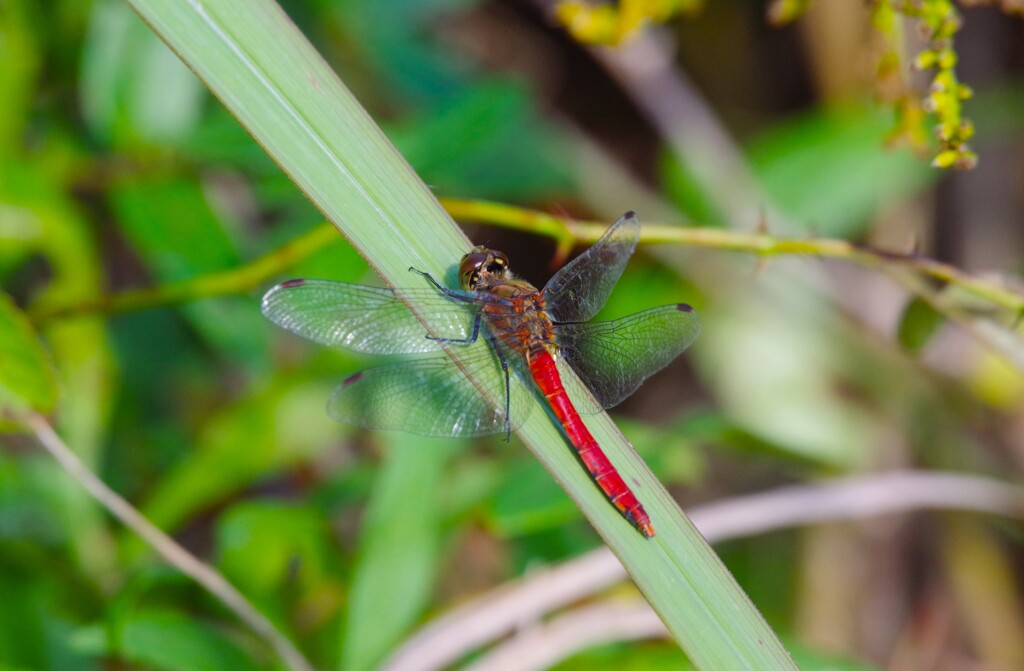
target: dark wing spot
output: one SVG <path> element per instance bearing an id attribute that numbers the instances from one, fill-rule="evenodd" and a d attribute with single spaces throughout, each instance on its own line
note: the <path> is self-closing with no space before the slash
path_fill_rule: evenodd
<path id="1" fill-rule="evenodd" d="M 279 287 L 286 288 L 292 288 L 302 286 L 306 283 L 306 279 L 292 279 L 281 283 Z"/>
<path id="2" fill-rule="evenodd" d="M 343 381 L 342 385 L 345 386 L 358 382 L 363 376 L 363 372 L 358 372 L 348 377 Z"/>
<path id="3" fill-rule="evenodd" d="M 687 312 L 693 312 L 693 307 L 687 304 L 677 304 L 676 308 L 680 311 Z"/>

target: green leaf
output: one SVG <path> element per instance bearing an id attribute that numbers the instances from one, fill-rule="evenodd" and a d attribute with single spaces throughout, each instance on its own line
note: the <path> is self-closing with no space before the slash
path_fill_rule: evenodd
<path id="1" fill-rule="evenodd" d="M 33 111 L 31 101 L 41 63 L 41 58 L 37 35 L 30 29 L 36 9 L 34 0 L 7 0 L 0 9 L 0 63 L 4 64 L 0 69 L 0 98 L 3 102 L 3 112 L 0 116 L 0 153 L 20 147 L 22 142 L 22 135 Z"/>
<path id="2" fill-rule="evenodd" d="M 384 463 L 367 509 L 352 589 L 342 648 L 342 668 L 346 671 L 363 671 L 374 667 L 385 653 L 399 641 L 419 616 L 429 599 L 438 562 L 441 500 L 444 495 L 445 467 L 452 453 L 452 442 L 393 433 L 388 433 Z"/>
<path id="3" fill-rule="evenodd" d="M 465 61 L 458 59 L 449 49 L 438 49 L 437 40 L 431 38 L 439 25 L 453 13 L 481 0 L 355 0 L 335 4 L 333 16 L 338 17 L 336 29 L 345 34 L 344 40 L 358 44 L 360 56 L 366 59 L 375 80 L 367 87 L 378 95 L 392 95 L 407 103 L 438 104 L 466 92 L 468 75 Z"/>
<path id="4" fill-rule="evenodd" d="M 692 170 L 673 153 L 665 151 L 662 155 L 660 166 L 660 176 L 664 193 L 687 217 L 698 225 L 709 227 L 722 227 L 725 223 L 725 217 L 715 203 L 713 194 L 708 193 Z"/>
<path id="5" fill-rule="evenodd" d="M 68 615 L 67 600 L 69 594 L 74 594 L 80 599 L 75 606 L 84 606 L 83 592 L 76 591 L 75 577 L 65 570 L 66 562 L 60 555 L 28 551 L 25 558 L 19 558 L 20 550 L 29 549 L 27 545 L 5 543 L 0 573 L 0 592 L 3 596 L 3 606 L 0 610 L 0 671 L 97 671 L 93 658 L 75 649 L 71 626 L 64 618 Z"/>
<path id="6" fill-rule="evenodd" d="M 47 354 L 35 334 L 28 319 L 7 294 L 0 292 L 0 416 L 10 413 L 19 413 L 29 409 L 46 413 L 54 407 L 57 395 L 56 379 Z"/>
<path id="7" fill-rule="evenodd" d="M 124 232 L 155 274 L 163 281 L 178 281 L 191 278 L 204 272 L 224 270 L 239 265 L 240 256 L 223 225 L 211 207 L 200 184 L 184 177 L 157 175 L 128 177 L 118 182 L 113 192 L 113 204 Z"/>
<path id="8" fill-rule="evenodd" d="M 506 470 L 502 484 L 495 493 L 490 508 L 491 520 L 497 532 L 508 537 L 549 530 L 579 519 L 579 513 L 546 471 L 537 464 L 521 461 L 514 467 Z"/>
<path id="9" fill-rule="evenodd" d="M 197 446 L 177 467 L 154 488 L 142 509 L 148 518 L 163 529 L 172 530 L 198 511 L 223 499 L 260 478 L 265 478 L 285 468 L 322 453 L 332 445 L 338 432 L 345 428 L 331 422 L 323 409 L 330 386 L 314 384 L 307 380 L 278 381 L 261 393 L 226 408 L 204 426 Z"/>
<path id="10" fill-rule="evenodd" d="M 945 317 L 933 308 L 930 304 L 919 297 L 915 297 L 907 303 L 901 316 L 898 328 L 898 341 L 903 348 L 910 352 L 919 352 L 927 343 L 945 321 Z"/>
<path id="11" fill-rule="evenodd" d="M 619 424 L 630 437 L 639 454 L 644 457 L 663 481 L 691 485 L 696 485 L 704 480 L 707 472 L 706 456 L 703 450 L 696 448 L 702 442 L 694 435 L 695 431 L 692 421 L 697 413 L 691 413 L 674 424 L 663 427 L 653 425 L 649 422 L 620 419 Z"/>
<path id="12" fill-rule="evenodd" d="M 94 298 L 101 292 L 100 262 L 88 223 L 65 192 L 64 175 L 48 173 L 46 160 L 35 162 L 0 156 L 0 200 L 32 228 L 31 239 L 32 251 L 44 258 L 51 271 L 48 283 L 34 295 L 33 308 L 53 303 L 65 304 Z M 48 323 L 42 330 L 57 373 L 61 392 L 56 413 L 61 435 L 88 464 L 94 464 L 102 442 L 101 438 L 111 391 L 112 364 L 104 324 L 98 319 L 78 319 Z M 75 500 L 74 507 L 84 510 L 93 506 L 81 503 L 88 497 L 79 488 L 73 487 L 65 493 Z M 78 530 L 85 532 L 84 524 Z"/>
<path id="13" fill-rule="evenodd" d="M 162 145 L 186 136 L 197 123 L 205 97 L 202 86 L 174 54 L 136 18 L 124 3 L 113 0 L 103 0 L 94 4 L 83 53 L 80 90 L 85 118 L 95 135 L 121 146 Z"/>
<path id="14" fill-rule="evenodd" d="M 530 99 L 522 86 L 506 81 L 496 81 L 470 89 L 434 114 L 397 129 L 389 129 L 389 136 L 423 178 L 439 193 L 496 199 L 540 198 L 565 191 L 569 182 L 568 177 L 559 167 L 555 158 L 560 142 L 532 110 Z"/>
<path id="15" fill-rule="evenodd" d="M 200 184 L 191 178 L 161 176 L 130 177 L 118 183 L 113 192 L 113 203 L 123 230 L 154 274 L 163 282 L 179 281 L 235 267 L 239 264 L 240 256 L 222 221 L 214 212 Z M 190 321 L 210 343 L 254 366 L 265 360 L 267 335 L 255 301 L 234 297 L 195 301 L 182 308 Z"/>
<path id="16" fill-rule="evenodd" d="M 216 535 L 218 563 L 225 575 L 248 595 L 264 606 L 273 605 L 275 612 L 286 614 L 289 603 L 283 598 L 297 591 L 299 598 L 313 593 L 322 604 L 335 588 L 325 582 L 326 564 L 330 526 L 316 510 L 298 505 L 273 501 L 243 502 L 234 506 L 218 522 Z"/>
<path id="17" fill-rule="evenodd" d="M 849 109 L 821 110 L 786 123 L 760 136 L 750 147 L 749 156 L 757 175 L 773 202 L 796 221 L 825 237 L 851 237 L 861 233 L 872 215 L 881 204 L 906 197 L 936 180 L 938 173 L 905 150 L 891 150 L 884 147 L 884 139 L 891 126 L 891 119 L 880 110 L 858 107 Z"/>
<path id="18" fill-rule="evenodd" d="M 13 668 L 44 668 L 48 654 L 45 627 L 46 606 L 42 582 L 32 575 L 6 567 L 0 574 L 0 589 L 3 593 L 4 607 L 0 609 L 0 669 L 5 664 Z"/>
<path id="19" fill-rule="evenodd" d="M 229 637 L 208 624 L 178 612 L 153 610 L 133 614 L 115 633 L 116 644 L 98 628 L 90 628 L 79 631 L 75 638 L 79 650 L 105 656 L 115 655 L 132 664 L 141 664 L 156 671 L 257 671 L 261 668 Z"/>
<path id="20" fill-rule="evenodd" d="M 4 542 L 24 544 L 25 547 L 46 548 L 60 547 L 74 531 L 74 521 L 62 515 L 59 495 L 53 486 L 55 467 L 50 459 L 39 452 L 34 458 L 26 458 L 22 455 L 0 454 L 0 538 Z M 8 554 L 8 560 L 16 553 Z"/>
<path id="21" fill-rule="evenodd" d="M 174 0 L 129 0 L 151 27 L 161 35 L 211 89 L 305 193 L 371 263 L 390 285 L 410 285 L 409 266 L 442 278 L 471 245 L 337 77 L 276 5 L 266 0 L 250 0 L 242 10 L 235 0 L 206 0 L 202 5 Z M 710 548 L 638 457 L 605 413 L 587 417 L 588 427 L 644 503 L 658 533 L 650 542 L 624 521 L 580 467 L 563 434 L 541 406 L 522 425 L 517 433 L 566 489 L 613 550 L 698 668 L 721 670 L 794 669 L 790 657 Z M 409 305 L 430 330 L 438 330 L 416 302 Z M 448 353 L 457 363 L 471 348 L 450 349 Z M 500 398 L 487 399 L 498 408 Z"/>

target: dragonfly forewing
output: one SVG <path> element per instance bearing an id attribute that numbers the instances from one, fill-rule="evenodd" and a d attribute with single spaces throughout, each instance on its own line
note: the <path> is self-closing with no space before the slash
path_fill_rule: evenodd
<path id="1" fill-rule="evenodd" d="M 542 291 L 549 314 L 555 322 L 583 322 L 592 318 L 604 304 L 621 275 L 638 242 L 640 234 L 640 223 L 634 212 L 629 212 L 614 223 L 595 244 L 556 273 Z"/>
<path id="2" fill-rule="evenodd" d="M 687 304 L 675 304 L 651 309 L 612 321 L 555 325 L 560 354 L 594 395 L 597 402 L 604 408 L 613 407 L 633 393 L 643 381 L 672 361 L 695 340 L 700 330 L 700 323 L 696 312 Z"/>
<path id="3" fill-rule="evenodd" d="M 273 322 L 309 340 L 362 353 L 386 355 L 423 353 L 440 350 L 440 342 L 427 338 L 427 328 L 410 310 L 403 298 L 416 305 L 439 338 L 458 340 L 470 337 L 479 305 L 452 300 L 432 288 L 395 290 L 321 280 L 290 280 L 274 287 L 263 297 L 262 313 Z"/>

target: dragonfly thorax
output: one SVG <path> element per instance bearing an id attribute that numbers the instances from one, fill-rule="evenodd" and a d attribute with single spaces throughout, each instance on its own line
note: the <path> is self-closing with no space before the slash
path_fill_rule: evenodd
<path id="1" fill-rule="evenodd" d="M 501 252 L 478 246 L 463 257 L 459 271 L 461 288 L 491 297 L 482 301 L 482 312 L 489 328 L 496 339 L 501 342 L 510 350 L 527 356 L 542 349 L 550 350 L 554 344 L 554 325 L 545 311 L 545 301 L 541 293 L 528 282 L 515 278 L 509 269 L 507 256 Z"/>
<path id="2" fill-rule="evenodd" d="M 482 246 L 477 246 L 463 257 L 459 269 L 459 281 L 462 288 L 468 290 L 478 290 L 482 284 L 491 284 L 498 280 L 510 279 L 507 256 L 503 252 L 492 250 Z"/>

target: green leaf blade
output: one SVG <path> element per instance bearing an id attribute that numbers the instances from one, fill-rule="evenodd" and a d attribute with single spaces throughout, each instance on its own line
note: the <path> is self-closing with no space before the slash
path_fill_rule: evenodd
<path id="1" fill-rule="evenodd" d="M 132 4 L 218 96 L 300 188 L 392 285 L 410 286 L 410 265 L 445 280 L 452 266 L 471 245 L 351 95 L 276 5 L 265 0 L 241 4 L 227 0 L 185 3 L 176 0 L 130 0 Z M 569 493 L 622 562 L 696 666 L 717 671 L 795 668 L 788 654 L 724 567 L 605 414 L 588 418 L 587 425 L 651 514 L 658 536 L 646 541 L 609 505 L 580 466 L 561 431 L 544 409 L 537 409 L 518 431 L 521 438 Z"/>

